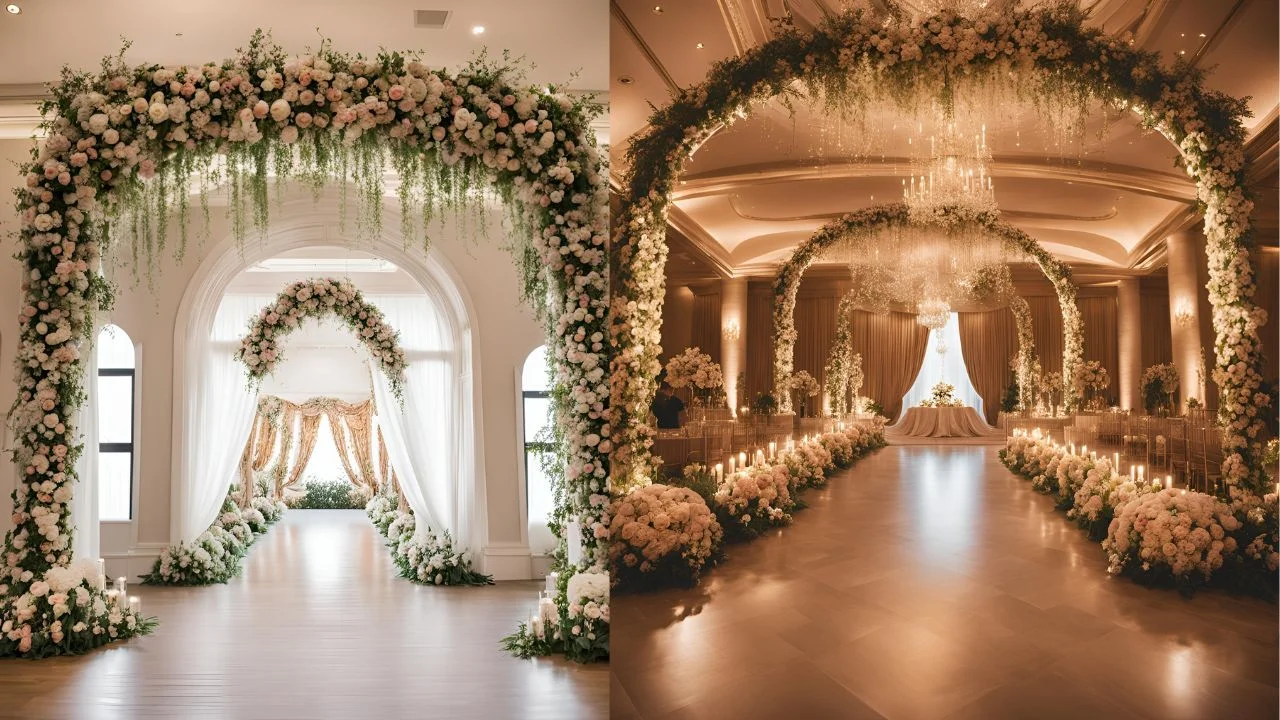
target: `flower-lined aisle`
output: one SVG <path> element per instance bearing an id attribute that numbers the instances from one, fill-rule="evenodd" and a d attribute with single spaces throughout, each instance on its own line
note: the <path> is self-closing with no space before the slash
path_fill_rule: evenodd
<path id="1" fill-rule="evenodd" d="M 780 449 L 757 450 L 750 459 L 743 453 L 730 461 L 727 473 L 724 463 L 710 467 L 695 463 L 684 468 L 682 477 L 671 484 L 651 484 L 639 487 L 616 500 L 612 509 L 611 581 L 621 591 L 642 591 L 696 584 L 703 570 L 719 556 L 723 541 L 747 541 L 770 529 L 791 524 L 794 511 L 803 507 L 800 495 L 806 489 L 826 486 L 830 471 L 847 468 L 868 453 L 885 445 L 882 422 L 873 422 L 805 438 Z"/>
<path id="2" fill-rule="evenodd" d="M 381 491 L 373 497 L 365 507 L 365 512 L 379 533 L 386 541 L 393 560 L 402 577 L 421 584 L 436 585 L 488 585 L 493 583 L 492 577 L 472 570 L 469 553 L 456 551 L 449 533 L 429 533 L 425 540 L 416 538 L 416 519 L 411 509 L 400 509 L 396 496 Z"/>
<path id="3" fill-rule="evenodd" d="M 1195 491 L 1172 487 L 1170 478 L 1144 477 L 1144 467 L 1132 464 L 1126 473 L 1117 467 L 1118 454 L 1111 458 L 1071 447 L 1065 447 L 1036 430 L 1029 433 L 1017 430 L 1000 452 L 1001 461 L 1014 473 L 1031 481 L 1035 490 L 1055 498 L 1058 508 L 1102 546 L 1109 560 L 1108 572 L 1125 575 L 1145 584 L 1173 585 L 1185 594 L 1210 583 L 1275 598 L 1280 555 L 1277 551 L 1277 492 L 1231 501 Z"/>
<path id="4" fill-rule="evenodd" d="M 142 578 L 145 584 L 190 586 L 224 583 L 241 573 L 243 560 L 255 542 L 280 520 L 286 509 L 285 502 L 260 495 L 252 498 L 248 508 L 241 508 L 236 501 L 241 489 L 233 487 L 225 499 L 221 512 L 210 528 L 191 542 L 167 546 L 156 560 L 151 572 Z"/>
<path id="5" fill-rule="evenodd" d="M 24 297 L 16 362 L 18 394 L 10 418 L 21 477 L 14 496 L 14 528 L 5 539 L 3 575 L 0 579 L 0 622 L 44 639 L 61 634 L 43 613 L 36 628 L 15 610 L 47 574 L 71 565 L 71 499 L 80 447 L 73 423 L 85 399 L 85 344 L 91 342 L 96 314 L 111 308 L 112 289 L 100 269 L 113 244 L 149 273 L 162 248 L 185 249 L 192 192 L 207 210 L 207 190 L 223 185 L 228 191 L 227 213 L 237 241 L 269 225 L 270 184 L 292 178 L 318 187 L 333 179 L 355 190 L 359 228 L 369 237 L 381 231 L 388 163 L 398 176 L 401 231 L 426 249 L 426 229 L 439 210 L 474 210 L 478 192 L 489 188 L 506 201 L 515 231 L 509 238 L 522 276 L 522 291 L 543 320 L 554 370 L 555 415 L 564 483 L 557 508 L 573 533 L 573 570 L 603 571 L 607 551 L 608 461 L 614 443 L 609 406 L 607 185 L 590 120 L 598 108 L 545 87 L 520 87 L 520 69 L 481 57 L 457 73 L 431 69 L 415 55 L 384 51 L 374 59 L 338 52 L 325 43 L 315 53 L 292 58 L 260 31 L 234 58 L 185 66 L 127 65 L 122 54 L 104 60 L 98 73 L 65 70 L 42 106 L 46 139 L 21 169 L 26 181 L 18 193 Z M 34 654 L 21 648 L 43 645 L 20 640 L 0 646 L 0 654 Z M 180 241 L 165 243 L 169 223 L 181 231 Z M 81 646 L 68 641 L 64 653 Z"/>

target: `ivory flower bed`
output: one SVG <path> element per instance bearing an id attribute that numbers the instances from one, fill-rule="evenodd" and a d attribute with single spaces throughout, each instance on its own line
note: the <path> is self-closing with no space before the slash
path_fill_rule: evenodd
<path id="1" fill-rule="evenodd" d="M 1055 496 L 1061 509 L 1095 540 L 1100 540 L 1108 560 L 1108 573 L 1127 576 L 1145 584 L 1172 586 L 1189 595 L 1196 587 L 1213 584 L 1274 598 L 1276 594 L 1276 571 L 1280 564 L 1277 548 L 1277 495 L 1273 492 L 1249 501 L 1231 501 L 1203 493 L 1162 486 L 1159 480 L 1142 480 L 1117 472 L 1110 459 L 1080 456 L 1036 434 L 1020 434 L 1010 437 L 999 457 L 1012 472 L 1030 481 L 1039 492 Z"/>
<path id="2" fill-rule="evenodd" d="M 805 489 L 824 486 L 831 471 L 852 466 L 861 457 L 885 444 L 881 424 L 869 428 L 858 425 L 839 431 L 815 436 L 796 443 L 792 449 L 779 452 L 774 461 L 755 464 L 718 476 L 714 470 L 698 463 L 684 468 L 679 486 L 654 484 L 638 487 L 614 502 L 612 535 L 612 582 L 621 591 L 643 591 L 696 584 L 704 571 L 721 557 L 721 541 L 747 541 L 769 530 L 791 524 L 794 511 L 803 506 L 799 496 Z"/>

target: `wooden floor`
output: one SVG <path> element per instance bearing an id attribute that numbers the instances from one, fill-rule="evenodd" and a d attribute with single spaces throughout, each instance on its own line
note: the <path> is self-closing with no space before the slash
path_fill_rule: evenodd
<path id="1" fill-rule="evenodd" d="M 544 660 L 522 661 L 503 654 L 498 641 L 535 607 L 540 582 L 509 582 L 486 588 L 434 588 L 417 586 L 397 577 L 380 539 L 361 511 L 292 511 L 252 549 L 244 575 L 225 586 L 201 588 L 139 588 L 145 611 L 161 619 L 157 634 L 81 657 L 37 661 L 0 661 L 0 718 L 84 720 L 149 718 L 234 720 L 302 718 L 384 719 L 401 718 L 598 718 L 607 716 L 607 667 Z"/>
<path id="2" fill-rule="evenodd" d="M 611 718 L 690 719 L 859 718 L 984 719 L 1277 718 L 1277 606 L 1215 592 L 1184 599 L 1173 591 L 1144 589 L 1127 580 L 1108 578 L 1102 551 L 1052 508 L 1052 502 L 1000 467 L 993 447 L 889 447 L 833 480 L 830 489 L 806 495 L 811 505 L 790 529 L 728 550 L 728 560 L 695 589 L 612 599 Z"/>

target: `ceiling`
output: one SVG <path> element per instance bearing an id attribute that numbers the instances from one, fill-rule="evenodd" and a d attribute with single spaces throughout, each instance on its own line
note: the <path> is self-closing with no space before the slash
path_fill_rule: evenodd
<path id="1" fill-rule="evenodd" d="M 338 0 L 224 0 L 216 4 L 151 0 L 112 0 L 103 3 L 80 0 L 14 0 L 23 10 L 17 16 L 0 11 L 0 137 L 28 137 L 38 120 L 34 108 L 45 83 L 56 80 L 63 65 L 92 71 L 104 57 L 119 53 L 123 38 L 133 42 L 126 58 L 138 63 L 193 64 L 228 58 L 259 28 L 270 31 L 275 42 L 297 55 L 327 39 L 339 50 L 373 56 L 383 50 L 421 51 L 426 62 L 434 67 L 459 68 L 485 47 L 500 61 L 504 49 L 530 69 L 527 80 L 532 85 L 553 84 L 568 91 L 606 95 L 608 87 L 606 6 L 602 0 L 545 0 L 517 3 L 506 0 L 369 0 L 361 3 Z M 415 10 L 451 11 L 444 29 L 415 28 Z M 483 34 L 472 33 L 475 26 L 484 26 Z"/>
<path id="2" fill-rule="evenodd" d="M 756 109 L 750 117 L 722 130 L 696 152 L 673 196 L 673 280 L 769 274 L 812 232 L 836 215 L 900 198 L 911 151 L 906 138 L 923 123 L 927 135 L 932 118 L 910 117 L 890 108 L 873 108 L 861 122 L 841 121 L 800 103 L 793 112 L 775 102 Z M 1142 130 L 1131 116 L 1095 111 L 1080 139 L 1062 138 L 1034 114 L 997 98 L 986 103 L 1000 109 L 983 117 L 991 150 L 996 198 L 1006 219 L 1030 233 L 1050 250 L 1082 271 L 1103 277 L 1150 272 L 1163 264 L 1163 236 L 1190 223 L 1194 186 L 1174 164 L 1176 151 L 1163 137 Z M 848 6 L 882 6 L 885 0 L 682 0 L 678 2 L 611 0 L 611 127 L 614 180 L 625 172 L 625 152 L 632 136 L 645 125 L 653 107 L 665 106 L 674 90 L 701 82 L 713 63 L 760 44 L 772 34 L 770 21 L 791 10 L 799 27 L 813 26 L 825 15 Z M 1083 0 L 1090 23 L 1112 33 L 1133 32 L 1138 44 L 1171 60 L 1178 54 L 1209 70 L 1208 86 L 1234 96 L 1251 96 L 1249 129 L 1255 153 L 1267 157 L 1254 180 L 1262 190 L 1257 220 L 1266 228 L 1276 227 L 1275 121 L 1280 79 L 1277 69 L 1277 3 L 1273 0 Z M 1000 8 L 1018 4 L 1017 0 L 990 0 Z"/>

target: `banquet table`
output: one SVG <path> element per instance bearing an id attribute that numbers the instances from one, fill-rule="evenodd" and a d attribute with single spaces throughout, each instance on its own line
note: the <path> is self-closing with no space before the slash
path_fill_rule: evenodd
<path id="1" fill-rule="evenodd" d="M 974 408 L 966 407 L 910 407 L 898 423 L 886 429 L 886 433 L 899 436 L 948 438 L 953 437 L 986 437 L 994 435 L 1003 435 L 1002 431 L 990 427 L 983 421 Z"/>

